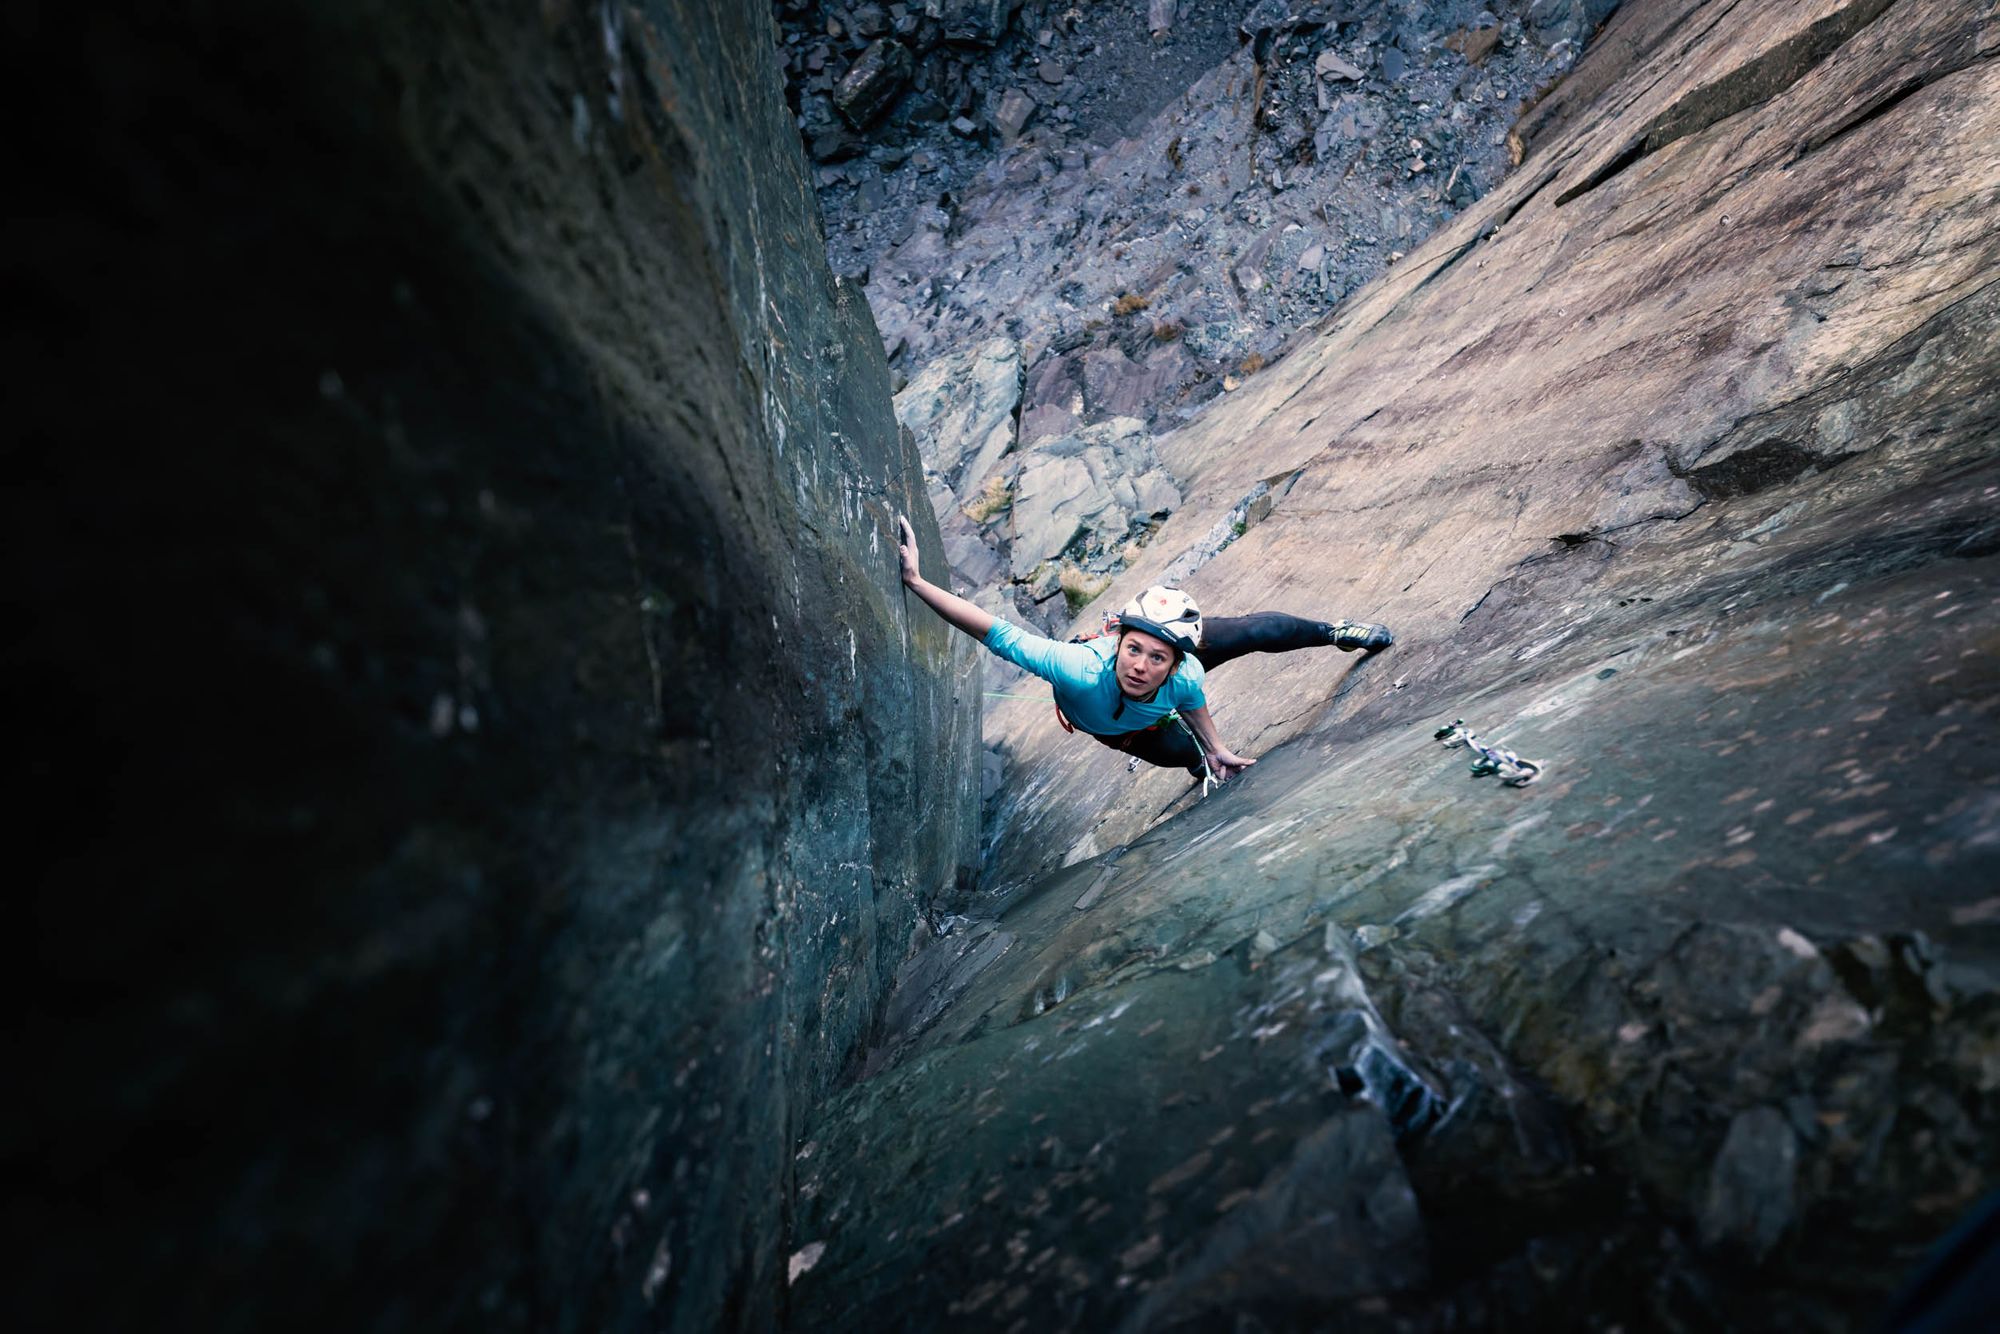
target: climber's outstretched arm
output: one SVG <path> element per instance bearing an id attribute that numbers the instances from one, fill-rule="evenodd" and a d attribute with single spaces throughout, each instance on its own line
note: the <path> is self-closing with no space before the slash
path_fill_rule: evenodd
<path id="1" fill-rule="evenodd" d="M 1255 760 L 1237 756 L 1223 744 L 1207 708 L 1203 707 L 1181 710 L 1181 716 L 1185 719 L 1207 757 L 1212 771 L 1219 781 L 1223 781 L 1255 763 Z"/>
<path id="2" fill-rule="evenodd" d="M 920 573 L 916 536 L 907 519 L 897 515 L 897 542 L 902 582 L 944 620 L 982 642 L 995 624 L 995 618 L 971 602 L 924 580 Z"/>

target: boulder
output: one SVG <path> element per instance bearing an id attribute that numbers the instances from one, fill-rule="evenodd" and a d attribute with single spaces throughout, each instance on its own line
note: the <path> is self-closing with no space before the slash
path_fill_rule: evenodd
<path id="1" fill-rule="evenodd" d="M 855 32 L 863 38 L 876 39 L 888 35 L 892 29 L 892 20 L 889 12 L 883 5 L 870 1 L 854 7 L 851 13 Z"/>
<path id="2" fill-rule="evenodd" d="M 1355 81 L 1362 80 L 1366 76 L 1361 69 L 1335 52 L 1329 50 L 1320 53 L 1315 60 L 1315 72 L 1319 78 Z"/>
<path id="3" fill-rule="evenodd" d="M 1253 40 L 1262 34 L 1289 27 L 1293 20 L 1292 7 L 1288 0 L 1255 0 L 1238 24 L 1238 33 L 1244 40 Z"/>
<path id="4" fill-rule="evenodd" d="M 912 59 L 906 48 L 894 41 L 876 40 L 868 45 L 835 87 L 832 94 L 834 104 L 844 118 L 857 129 L 864 128 L 882 115 L 908 85 L 912 71 Z"/>
<path id="5" fill-rule="evenodd" d="M 1741 1112 L 1731 1119 L 1727 1134 L 1712 1166 L 1697 1217 L 1698 1235 L 1703 1246 L 1733 1251 L 1753 1263 L 1763 1260 L 1793 1221 L 1795 1185 L 1799 1154 L 1797 1137 L 1784 1116 L 1775 1108 L 1763 1106 Z"/>
<path id="6" fill-rule="evenodd" d="M 1025 449 L 1042 441 L 1070 433 L 1082 424 L 1077 414 L 1062 403 L 1046 403 L 1023 411 L 1019 423 L 1019 442 Z"/>
<path id="7" fill-rule="evenodd" d="M 1020 6 L 1022 0 L 941 0 L 941 15 L 945 40 L 956 43 L 991 47 L 998 43 L 1009 27 L 1014 13 Z"/>
<path id="8" fill-rule="evenodd" d="M 1083 530 L 1088 522 L 1112 503 L 1084 463 L 1077 458 L 1046 458 L 1024 465 L 1017 479 L 1009 528 L 1013 577 L 1026 578 L 1039 566 L 1060 556 Z"/>
<path id="9" fill-rule="evenodd" d="M 1066 435 L 1082 424 L 1085 405 L 1081 379 L 1083 360 L 1079 351 L 1043 356 L 1025 376 L 1019 432 L 1019 443 L 1025 448 L 1049 438 Z"/>
<path id="10" fill-rule="evenodd" d="M 1037 103 L 1021 88 L 1010 88 L 1002 94 L 992 114 L 993 124 L 999 132 L 1004 145 L 1010 145 L 1018 139 L 1037 110 Z"/>
<path id="11" fill-rule="evenodd" d="M 1500 32 L 1498 27 L 1487 27 L 1457 30 L 1444 39 L 1443 46 L 1462 55 L 1469 64 L 1480 65 L 1493 51 L 1499 42 Z"/>

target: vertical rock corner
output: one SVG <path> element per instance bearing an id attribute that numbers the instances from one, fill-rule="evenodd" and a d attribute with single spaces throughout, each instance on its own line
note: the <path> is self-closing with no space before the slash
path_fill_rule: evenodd
<path id="1" fill-rule="evenodd" d="M 904 511 L 938 551 L 916 454 L 901 441 L 873 320 L 829 275 L 797 137 L 769 68 L 772 20 L 758 5 L 600 5 L 436 12 L 228 3 L 146 18 L 44 11 L 29 29 L 67 108 L 26 158 L 8 282 L 37 317 L 12 345 L 24 392 L 12 437 L 34 475 L 6 493 L 23 592 L 7 650 L 28 844 L 27 968 L 8 1025 L 26 1078 L 7 1134 L 9 1236 L 33 1262 L 14 1304 L 45 1328 L 768 1328 L 778 1318 L 796 1137 L 810 1109 L 862 1053 L 926 905 L 969 877 L 977 855 L 976 668 L 971 647 L 905 610 L 888 533 Z"/>

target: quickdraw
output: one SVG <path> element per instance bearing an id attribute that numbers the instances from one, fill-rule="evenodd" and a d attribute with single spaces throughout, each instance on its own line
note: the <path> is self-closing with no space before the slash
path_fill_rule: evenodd
<path id="1" fill-rule="evenodd" d="M 1524 787 L 1534 782 L 1542 775 L 1543 767 L 1539 762 L 1523 759 L 1511 750 L 1482 743 L 1460 718 L 1433 733 L 1447 748 L 1463 745 L 1477 756 L 1469 768 L 1473 778 L 1498 774 L 1507 786 Z"/>

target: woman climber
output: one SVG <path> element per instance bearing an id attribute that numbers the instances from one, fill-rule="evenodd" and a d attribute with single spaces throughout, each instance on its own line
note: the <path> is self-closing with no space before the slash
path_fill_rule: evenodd
<path id="1" fill-rule="evenodd" d="M 1223 781 L 1256 762 L 1233 753 L 1223 744 L 1206 707 L 1204 675 L 1222 663 L 1251 652 L 1280 652 L 1330 645 L 1344 651 L 1384 649 L 1394 642 L 1386 626 L 1348 621 L 1318 622 L 1275 612 L 1204 619 L 1191 596 L 1177 590 L 1154 585 L 1120 610 L 1116 636 L 1066 643 L 1032 635 L 921 578 L 915 533 L 905 517 L 897 516 L 901 581 L 945 621 L 979 640 L 996 655 L 1051 683 L 1062 724 L 1156 766 L 1187 768 L 1192 775 Z"/>

